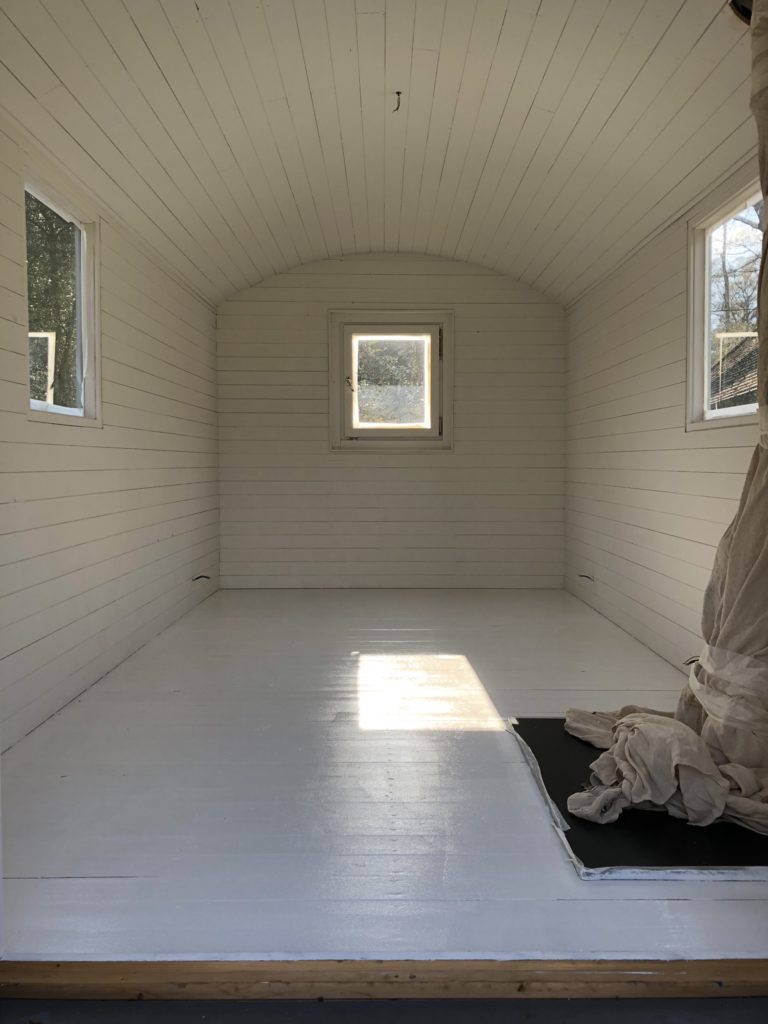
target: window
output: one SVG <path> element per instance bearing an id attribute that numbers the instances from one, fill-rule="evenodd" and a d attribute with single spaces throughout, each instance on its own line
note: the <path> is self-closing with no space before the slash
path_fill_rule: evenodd
<path id="1" fill-rule="evenodd" d="M 331 446 L 335 448 L 450 448 L 451 410 L 450 406 L 452 315 L 444 310 L 373 311 L 359 310 L 335 311 L 330 314 L 330 344 Z"/>
<path id="2" fill-rule="evenodd" d="M 753 186 L 706 220 L 691 227 L 690 236 L 690 284 L 688 394 L 688 427 L 692 428 L 745 422 L 745 417 L 754 419 L 757 407 L 757 294 L 762 247 L 763 201 L 759 186 Z"/>
<path id="3" fill-rule="evenodd" d="M 59 203 L 36 189 L 28 188 L 25 192 L 29 376 L 29 407 L 31 417 L 46 419 L 69 417 L 69 422 L 95 421 L 97 416 L 95 324 L 95 258 L 96 224 L 85 222 L 71 214 Z"/>

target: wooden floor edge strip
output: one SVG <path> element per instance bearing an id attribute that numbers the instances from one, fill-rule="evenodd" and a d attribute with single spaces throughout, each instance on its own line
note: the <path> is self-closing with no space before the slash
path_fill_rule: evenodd
<path id="1" fill-rule="evenodd" d="M 768 959 L 658 960 L 511 960 L 372 961 L 368 960 L 266 961 L 52 962 L 0 961 L 0 998 L 121 999 L 340 999 L 623 998 L 768 996 Z"/>

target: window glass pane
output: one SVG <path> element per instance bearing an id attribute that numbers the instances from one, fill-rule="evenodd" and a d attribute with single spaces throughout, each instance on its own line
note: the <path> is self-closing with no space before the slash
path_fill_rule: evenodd
<path id="1" fill-rule="evenodd" d="M 26 193 L 27 278 L 28 282 L 28 322 L 30 353 L 30 396 L 34 400 L 74 409 L 82 408 L 82 364 L 80 310 L 80 273 L 82 232 L 76 225 L 65 219 L 32 194 Z"/>
<path id="2" fill-rule="evenodd" d="M 353 426 L 373 428 L 431 428 L 431 418 L 429 391 L 430 335 L 393 335 L 352 335 L 353 365 L 356 370 L 356 383 L 353 406 Z"/>
<path id="3" fill-rule="evenodd" d="M 756 404 L 757 400 L 757 295 L 762 243 L 762 197 L 756 196 L 737 213 L 709 232 L 710 299 L 709 340 L 708 408 L 712 411 Z"/>

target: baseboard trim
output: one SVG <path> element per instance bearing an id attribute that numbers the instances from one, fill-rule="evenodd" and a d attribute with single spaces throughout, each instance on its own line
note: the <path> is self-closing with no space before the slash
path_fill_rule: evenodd
<path id="1" fill-rule="evenodd" d="M 513 960 L 369 961 L 364 960 L 270 961 L 52 962 L 0 961 L 0 998 L 50 999 L 247 999 L 334 999 L 623 998 L 768 996 L 768 959 L 658 960 Z"/>

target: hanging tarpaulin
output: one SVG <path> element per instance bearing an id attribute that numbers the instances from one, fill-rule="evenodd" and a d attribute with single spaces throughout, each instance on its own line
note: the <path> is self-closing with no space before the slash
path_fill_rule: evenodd
<path id="1" fill-rule="evenodd" d="M 604 824 L 615 820 L 626 807 L 665 807 L 670 814 L 700 826 L 725 819 L 768 834 L 768 278 L 765 273 L 768 233 L 764 232 L 758 303 L 758 391 L 760 439 L 749 468 L 737 514 L 721 540 L 705 595 L 702 619 L 704 647 L 689 676 L 674 716 L 632 706 L 612 713 L 567 712 L 566 730 L 605 750 L 593 764 L 589 787 L 571 797 L 567 806 L 574 815 Z M 768 192 L 768 0 L 754 0 L 752 18 L 752 110 L 758 129 L 760 172 L 763 196 Z"/>

